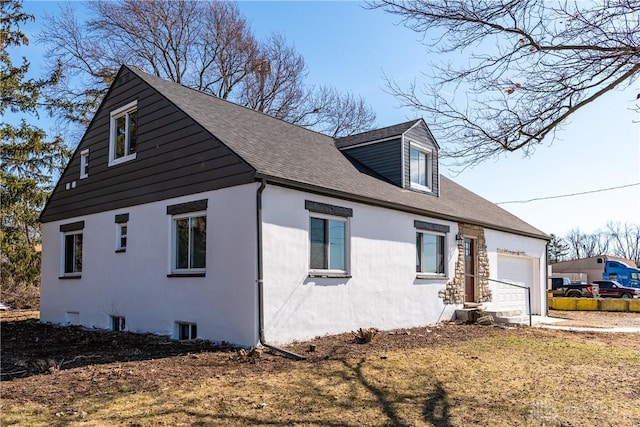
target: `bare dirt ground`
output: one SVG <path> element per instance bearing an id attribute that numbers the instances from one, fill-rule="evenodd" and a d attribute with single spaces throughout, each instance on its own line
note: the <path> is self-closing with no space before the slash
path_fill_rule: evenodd
<path id="1" fill-rule="evenodd" d="M 0 313 L 2 349 L 1 364 L 1 377 L 2 381 L 88 366 L 95 367 L 105 364 L 149 360 L 160 369 L 171 371 L 171 365 L 178 363 L 197 366 L 205 359 L 217 366 L 232 368 L 239 363 L 245 364 L 260 356 L 261 363 L 254 369 L 270 369 L 275 365 L 282 366 L 291 362 L 270 350 L 252 353 L 229 346 L 222 346 L 199 340 L 178 342 L 157 335 L 90 330 L 75 326 L 61 327 L 39 323 L 37 311 L 14 311 Z M 444 323 L 435 326 L 379 332 L 376 337 L 375 347 L 357 344 L 350 333 L 316 338 L 308 342 L 291 344 L 287 349 L 304 356 L 308 364 L 325 360 L 341 360 L 365 355 L 373 351 L 380 352 L 445 344 L 501 333 L 504 327 L 488 327 L 450 323 Z M 640 313 L 626 313 L 551 311 L 550 316 L 567 319 L 557 325 L 599 327 L 640 326 Z M 564 331 L 543 331 L 521 327 L 511 328 L 521 334 L 552 333 L 562 334 Z M 623 342 L 628 339 L 626 334 L 606 334 L 602 339 Z M 79 377 L 76 385 L 58 384 L 53 387 L 66 389 L 83 386 Z M 141 369 L 140 381 L 145 381 L 144 365 L 131 365 L 131 369 Z M 95 369 L 90 369 L 86 375 L 93 376 Z M 154 380 L 158 380 L 156 371 L 153 375 Z M 52 387 L 48 381 L 42 385 Z M 630 339 L 637 343 L 637 336 Z"/>
<path id="2" fill-rule="evenodd" d="M 569 311 L 549 310 L 549 316 L 560 319 L 565 319 L 561 322 L 555 324 L 562 326 L 579 326 L 601 328 L 626 327 L 640 327 L 640 313 L 620 312 L 579 311 Z"/>
<path id="3" fill-rule="evenodd" d="M 178 342 L 160 336 L 85 329 L 77 326 L 61 327 L 39 323 L 36 312 L 15 311 L 0 313 L 1 325 L 1 377 L 3 381 L 3 394 L 10 394 L 13 400 L 31 399 L 34 386 L 42 398 L 58 399 L 67 394 L 94 392 L 104 375 L 114 376 L 119 370 L 113 370 L 114 363 L 122 367 L 130 384 L 133 378 L 140 384 L 134 384 L 143 390 L 160 383 L 170 383 L 205 367 L 221 370 L 237 369 L 241 365 L 250 371 L 270 371 L 286 368 L 292 361 L 269 350 L 252 353 L 227 346 L 217 346 L 205 341 Z M 304 356 L 307 363 L 363 357 L 378 352 L 442 345 L 503 333 L 505 327 L 488 327 L 450 323 L 444 323 L 435 326 L 379 332 L 375 338 L 375 346 L 357 344 L 352 333 L 322 337 L 307 342 L 291 344 L 287 349 Z M 564 323 L 571 326 L 609 327 L 614 326 L 640 326 L 640 314 L 551 311 L 552 316 L 568 319 Z M 632 346 L 638 344 L 638 334 L 593 334 L 600 341 Z M 509 327 L 510 333 L 530 335 L 558 336 L 569 332 L 520 327 Z M 55 382 L 46 374 L 74 369 L 74 375 L 56 377 Z M 32 376 L 26 388 L 9 380 Z M 146 363 L 128 363 L 143 360 Z"/>

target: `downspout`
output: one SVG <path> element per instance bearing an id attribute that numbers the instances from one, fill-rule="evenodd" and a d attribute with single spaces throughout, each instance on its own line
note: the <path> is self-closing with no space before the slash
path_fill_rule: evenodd
<path id="1" fill-rule="evenodd" d="M 266 187 L 267 181 L 262 179 L 256 195 L 257 199 L 256 204 L 257 209 L 256 213 L 257 225 L 257 281 L 258 303 L 259 338 L 260 345 L 280 353 L 295 360 L 305 360 L 306 357 L 275 346 L 267 343 L 264 337 L 264 316 L 263 293 L 263 286 L 264 282 L 263 275 L 263 261 L 262 238 L 262 193 Z"/>
<path id="2" fill-rule="evenodd" d="M 545 316 L 549 318 L 549 287 L 548 289 L 549 283 L 549 247 L 550 241 L 547 241 L 545 247 L 545 255 L 544 260 L 545 258 L 544 281 L 544 294 L 543 299 L 546 303 L 545 304 L 546 309 L 545 310 Z"/>

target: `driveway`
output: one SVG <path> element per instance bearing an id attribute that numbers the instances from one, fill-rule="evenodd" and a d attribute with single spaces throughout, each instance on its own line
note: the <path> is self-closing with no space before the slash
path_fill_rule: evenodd
<path id="1" fill-rule="evenodd" d="M 607 329 L 613 332 L 640 332 L 640 313 L 620 312 L 584 311 L 571 311 L 549 310 L 548 316 L 552 321 L 548 323 L 555 328 L 582 328 Z"/>

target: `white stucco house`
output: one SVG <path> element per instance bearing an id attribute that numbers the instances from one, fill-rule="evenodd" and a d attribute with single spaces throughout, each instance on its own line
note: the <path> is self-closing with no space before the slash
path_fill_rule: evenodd
<path id="1" fill-rule="evenodd" d="M 169 335 L 177 339 L 199 338 L 251 346 L 261 343 L 279 344 L 368 327 L 388 329 L 426 325 L 451 319 L 465 301 L 483 302 L 487 309 L 527 309 L 524 290 L 500 282 L 518 283 L 531 289 L 533 315 L 546 313 L 546 234 L 438 173 L 438 144 L 422 119 L 338 139 L 330 138 L 123 65 L 40 216 L 43 227 L 41 318 L 44 322 Z"/>

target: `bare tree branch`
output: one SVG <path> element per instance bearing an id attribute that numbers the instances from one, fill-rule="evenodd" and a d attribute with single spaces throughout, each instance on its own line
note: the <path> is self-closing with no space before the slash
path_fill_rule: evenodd
<path id="1" fill-rule="evenodd" d="M 262 41 L 257 40 L 235 3 L 224 1 L 121 0 L 113 1 L 100 0 L 89 4 L 87 22 L 79 22 L 72 5 L 67 4 L 58 15 L 48 16 L 44 31 L 38 39 L 48 46 L 48 56 L 61 65 L 64 75 L 55 89 L 61 101 L 58 105 L 64 119 L 87 125 L 121 64 L 128 64 L 183 85 L 232 101 L 281 119 L 333 135 L 340 135 L 368 130 L 376 117 L 361 98 L 357 103 L 352 95 L 338 95 L 327 98 L 322 89 L 306 86 L 307 70 L 302 56 L 280 35 L 275 34 Z"/>
<path id="2" fill-rule="evenodd" d="M 520 151 L 529 156 L 545 138 L 552 138 L 571 115 L 611 90 L 633 84 L 640 74 L 640 0 L 607 0 L 599 2 L 552 2 L 541 0 L 495 1 L 381 0 L 370 4 L 370 8 L 379 8 L 399 17 L 405 26 L 422 35 L 429 52 L 444 55 L 454 54 L 459 56 L 454 63 L 432 64 L 430 76 L 432 85 L 402 87 L 392 78 L 386 77 L 389 91 L 397 97 L 402 105 L 427 113 L 432 127 L 443 144 L 444 154 L 452 157 L 459 166 L 473 165 L 504 152 Z M 461 52 L 469 52 L 467 61 L 459 60 Z"/>

